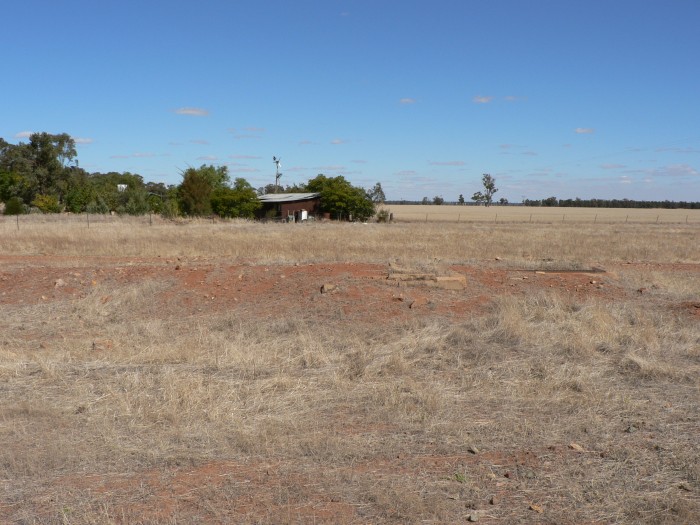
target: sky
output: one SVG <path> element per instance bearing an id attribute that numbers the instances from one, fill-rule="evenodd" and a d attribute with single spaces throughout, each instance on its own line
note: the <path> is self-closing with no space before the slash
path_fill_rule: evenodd
<path id="1" fill-rule="evenodd" d="M 0 137 L 11 143 L 26 142 L 31 132 L 68 133 L 76 140 L 79 166 L 90 172 L 132 172 L 148 181 L 179 184 L 183 170 L 205 164 L 228 167 L 231 178 L 243 177 L 256 188 L 275 182 L 274 156 L 281 158 L 282 184 L 303 183 L 319 174 L 342 177 L 367 189 L 380 182 L 389 200 L 417 200 L 439 196 L 451 202 L 480 190 L 482 173 L 496 178 L 497 196 L 514 202 L 545 197 L 700 201 L 700 0 L 119 0 L 22 0 L 3 3 L 0 38 L 4 76 L 0 86 Z"/>

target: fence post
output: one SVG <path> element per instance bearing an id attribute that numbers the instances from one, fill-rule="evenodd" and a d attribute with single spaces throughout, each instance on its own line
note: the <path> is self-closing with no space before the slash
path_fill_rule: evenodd
<path id="1" fill-rule="evenodd" d="M 87 222 L 87 227 L 89 230 L 90 225 L 89 218 L 89 212 L 86 212 Z"/>
<path id="2" fill-rule="evenodd" d="M 658 224 L 659 220 L 659 216 L 657 215 L 656 223 Z"/>
<path id="3" fill-rule="evenodd" d="M 426 212 L 426 216 L 425 221 L 427 224 L 428 220 L 428 215 Z"/>
<path id="4" fill-rule="evenodd" d="M 532 214 L 530 214 L 530 217 L 529 222 L 532 223 Z"/>
<path id="5" fill-rule="evenodd" d="M 597 213 L 594 218 L 594 224 L 596 224 L 597 220 Z"/>
<path id="6" fill-rule="evenodd" d="M 16 217 L 17 230 L 19 231 L 19 214 L 17 214 Z"/>
<path id="7" fill-rule="evenodd" d="M 495 223 L 497 223 L 497 218 L 498 216 L 496 212 L 495 219 Z"/>
<path id="8" fill-rule="evenodd" d="M 628 216 L 627 214 L 625 223 L 629 222 L 628 221 L 629 215 Z"/>
<path id="9" fill-rule="evenodd" d="M 462 213 L 458 214 L 458 218 L 457 223 L 459 223 L 461 218 L 461 214 Z M 686 221 L 687 223 L 687 220 Z"/>

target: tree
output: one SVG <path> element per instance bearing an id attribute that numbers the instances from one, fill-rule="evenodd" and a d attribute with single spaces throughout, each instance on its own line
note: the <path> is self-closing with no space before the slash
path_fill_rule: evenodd
<path id="1" fill-rule="evenodd" d="M 442 205 L 444 202 L 444 198 L 441 196 L 435 196 L 432 201 L 434 205 Z"/>
<path id="2" fill-rule="evenodd" d="M 465 200 L 463 195 L 461 194 L 460 193 L 458 200 L 458 204 L 463 205 L 465 204 Z"/>
<path id="3" fill-rule="evenodd" d="M 382 204 L 386 201 L 386 197 L 380 182 L 377 182 L 373 188 L 368 191 L 369 196 L 374 204 Z"/>
<path id="4" fill-rule="evenodd" d="M 499 199 L 499 204 L 502 205 L 507 205 L 508 203 L 508 199 L 504 198 L 500 198 L 502 199 Z"/>
<path id="5" fill-rule="evenodd" d="M 482 199 L 486 206 L 490 206 L 493 200 L 493 196 L 498 190 L 495 185 L 495 179 L 489 174 L 483 174 L 482 178 L 482 182 L 484 189 L 484 193 L 476 192 L 482 195 Z"/>
<path id="6" fill-rule="evenodd" d="M 190 168 L 183 173 L 183 179 L 179 187 L 178 196 L 181 210 L 187 215 L 193 216 L 208 215 L 211 213 L 211 205 L 210 200 L 213 189 L 208 179 L 197 170 L 193 168 Z"/>
<path id="7" fill-rule="evenodd" d="M 320 173 L 316 178 L 310 180 L 306 186 L 307 191 L 320 193 L 321 211 L 330 213 L 337 218 L 351 218 L 363 221 L 374 215 L 374 203 L 366 190 L 352 186 L 344 177 L 340 176 L 330 178 Z"/>
<path id="8" fill-rule="evenodd" d="M 216 189 L 212 192 L 211 201 L 212 210 L 221 217 L 234 218 L 238 217 L 243 218 L 254 218 L 256 212 L 262 205 L 258 198 L 256 191 L 245 179 L 236 177 L 233 188 L 226 187 Z"/>
<path id="9" fill-rule="evenodd" d="M 212 193 L 216 190 L 222 190 L 228 188 L 229 178 L 226 166 L 218 167 L 203 165 L 199 168 L 189 168 L 182 173 L 183 180 L 178 189 L 178 193 L 180 208 L 186 215 L 195 216 L 209 215 L 212 211 L 211 204 L 211 199 Z"/>
<path id="10" fill-rule="evenodd" d="M 427 196 L 424 196 L 421 202 L 422 205 L 428 205 L 430 201 L 429 200 Z"/>

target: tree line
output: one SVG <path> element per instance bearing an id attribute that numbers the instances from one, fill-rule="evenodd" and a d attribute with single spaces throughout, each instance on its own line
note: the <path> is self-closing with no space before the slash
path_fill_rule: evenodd
<path id="1" fill-rule="evenodd" d="M 0 200 L 5 206 L 4 214 L 80 212 L 140 215 L 152 212 L 168 217 L 185 216 L 210 216 L 254 218 L 261 205 L 257 195 L 274 192 L 318 192 L 321 196 L 321 211 L 330 213 L 335 217 L 354 217 L 363 221 L 375 214 L 375 204 L 384 202 L 385 196 L 380 183 L 368 190 L 354 186 L 341 176 L 330 177 L 320 174 L 306 183 L 284 188 L 273 185 L 255 189 L 243 178 L 230 179 L 227 166 L 202 165 L 198 168 L 190 167 L 181 172 L 182 180 L 179 185 L 166 185 L 162 183 L 146 182 L 140 175 L 128 172 L 89 173 L 79 166 L 74 138 L 67 134 L 51 134 L 43 132 L 31 134 L 28 141 L 13 145 L 0 138 Z"/>
<path id="2" fill-rule="evenodd" d="M 700 202 L 674 201 L 665 200 L 663 201 L 642 201 L 627 199 L 583 199 L 579 198 L 571 199 L 558 199 L 554 196 L 542 199 L 524 199 L 523 205 L 527 206 L 542 207 L 574 207 L 597 208 L 653 208 L 676 209 L 700 209 Z"/>

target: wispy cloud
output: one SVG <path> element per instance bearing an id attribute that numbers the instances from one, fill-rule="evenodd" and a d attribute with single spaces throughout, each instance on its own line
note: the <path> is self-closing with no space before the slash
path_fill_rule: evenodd
<path id="1" fill-rule="evenodd" d="M 310 145 L 315 143 L 310 140 L 306 139 L 299 141 L 298 145 Z"/>
<path id="2" fill-rule="evenodd" d="M 600 165 L 600 168 L 605 170 L 612 169 L 619 169 L 626 168 L 626 166 L 621 164 L 617 164 L 611 163 L 609 164 L 604 164 Z"/>
<path id="3" fill-rule="evenodd" d="M 230 155 L 229 158 L 236 159 L 260 159 L 263 157 L 251 155 Z"/>
<path id="4" fill-rule="evenodd" d="M 191 139 L 193 140 L 188 141 L 193 144 L 204 145 L 209 145 L 209 141 L 208 141 L 204 139 Z"/>
<path id="5" fill-rule="evenodd" d="M 22 131 L 16 134 L 15 133 L 15 138 L 28 138 L 34 133 L 31 131 Z"/>
<path id="6" fill-rule="evenodd" d="M 592 128 L 585 128 L 579 127 L 574 129 L 575 133 L 580 134 L 590 134 L 594 133 L 595 130 Z"/>
<path id="7" fill-rule="evenodd" d="M 174 110 L 175 113 L 180 115 L 195 116 L 209 116 L 209 111 L 205 109 L 201 108 L 191 107 L 182 107 Z"/>
<path id="8" fill-rule="evenodd" d="M 415 98 L 406 97 L 399 100 L 400 104 L 408 105 L 417 103 Z"/>
<path id="9" fill-rule="evenodd" d="M 538 154 L 538 153 L 534 151 L 529 150 L 521 153 L 522 155 L 529 156 L 537 156 Z"/>
<path id="10" fill-rule="evenodd" d="M 348 141 L 344 139 L 336 139 L 338 138 L 334 139 L 330 142 L 333 145 L 338 145 L 347 143 Z"/>
<path id="11" fill-rule="evenodd" d="M 217 161 L 218 159 L 218 157 L 211 155 L 206 155 L 198 157 L 197 156 L 197 160 L 206 161 Z"/>
<path id="12" fill-rule="evenodd" d="M 476 96 L 471 100 L 475 103 L 480 104 L 485 104 L 489 103 L 493 100 L 493 96 Z"/>
<path id="13" fill-rule="evenodd" d="M 368 160 L 358 159 L 356 160 L 351 160 L 350 162 L 358 164 L 367 164 Z"/>
<path id="14" fill-rule="evenodd" d="M 246 167 L 238 167 L 240 168 L 235 168 L 231 170 L 231 172 L 236 173 L 255 173 L 260 172 L 260 170 L 256 168 Z"/>
<path id="15" fill-rule="evenodd" d="M 95 141 L 91 138 L 87 138 L 79 137 L 78 138 L 74 138 L 75 145 L 76 144 L 84 145 L 91 144 Z"/>
<path id="16" fill-rule="evenodd" d="M 260 127 L 251 126 L 251 127 L 242 128 L 246 131 L 254 133 L 261 133 L 266 131 L 266 128 Z"/>
<path id="17" fill-rule="evenodd" d="M 464 166 L 466 162 L 459 160 L 455 160 L 451 161 L 433 161 L 429 162 L 429 165 L 436 166 Z"/>
<path id="18" fill-rule="evenodd" d="M 668 177 L 700 177 L 700 171 L 689 165 L 685 164 L 675 164 L 655 169 L 653 174 L 657 176 Z"/>
<path id="19" fill-rule="evenodd" d="M 314 168 L 315 170 L 326 171 L 342 171 L 346 169 L 345 166 L 339 165 L 327 165 L 325 166 L 318 166 Z"/>
<path id="20" fill-rule="evenodd" d="M 679 153 L 696 154 L 700 153 L 700 149 L 693 147 L 679 148 L 681 147 L 663 147 L 653 150 L 656 152 L 670 152 Z"/>

